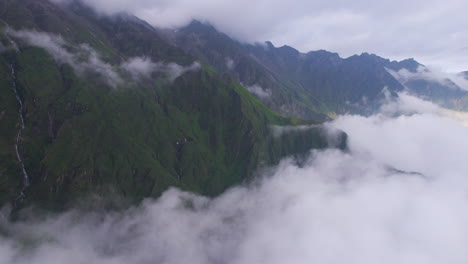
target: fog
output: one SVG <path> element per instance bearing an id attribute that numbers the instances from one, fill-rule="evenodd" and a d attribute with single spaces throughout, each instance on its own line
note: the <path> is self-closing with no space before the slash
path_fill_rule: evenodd
<path id="1" fill-rule="evenodd" d="M 398 71 L 395 71 L 388 69 L 387 70 L 394 78 L 398 80 L 404 85 L 409 81 L 418 80 L 423 80 L 431 82 L 435 82 L 440 84 L 451 89 L 460 89 L 468 91 L 468 81 L 463 75 L 455 73 L 451 73 L 443 70 L 440 68 L 432 66 L 427 67 L 422 65 L 417 68 L 416 72 L 412 72 L 406 69 L 402 69 Z"/>
<path id="2" fill-rule="evenodd" d="M 441 108 L 405 94 L 400 94 L 400 99 L 389 102 L 382 107 L 381 113 L 369 117 L 343 116 L 326 125 L 331 130 L 342 129 L 349 134 L 349 152 L 336 150 L 312 151 L 307 162 L 300 168 L 292 159 L 286 159 L 255 182 L 245 186 L 232 188 L 217 198 L 211 199 L 173 189 L 167 190 L 159 200 L 145 200 L 141 205 L 123 212 L 107 213 L 87 213 L 76 210 L 42 219 L 33 219 L 12 223 L 3 219 L 0 226 L 0 263 L 113 263 L 233 263 L 237 264 L 258 263 L 371 263 L 396 264 L 468 263 L 468 161 L 468 128 Z"/>

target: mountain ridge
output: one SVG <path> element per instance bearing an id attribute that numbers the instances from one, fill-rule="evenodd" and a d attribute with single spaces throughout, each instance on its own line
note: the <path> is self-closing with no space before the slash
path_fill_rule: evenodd
<path id="1" fill-rule="evenodd" d="M 266 90 L 271 90 L 269 98 L 262 96 L 261 100 L 272 109 L 286 116 L 298 116 L 302 118 L 320 118 L 326 120 L 326 115 L 332 115 L 349 113 L 369 114 L 376 110 L 384 98 L 382 94 L 384 88 L 394 94 L 406 90 L 419 96 L 423 96 L 447 107 L 455 107 L 450 105 L 450 100 L 456 100 L 453 94 L 444 98 L 435 95 L 431 97 L 435 90 L 447 87 L 438 85 L 433 81 L 424 80 L 427 84 L 425 88 L 418 84 L 401 82 L 390 70 L 396 72 L 406 70 L 416 75 L 422 67 L 429 72 L 426 67 L 412 58 L 399 61 L 392 61 L 374 54 L 364 53 L 343 58 L 336 53 L 323 50 L 302 53 L 290 46 L 275 47 L 270 41 L 260 44 L 252 44 L 242 43 L 217 30 L 212 25 L 193 20 L 189 25 L 175 31 L 166 32 L 172 42 L 194 56 L 212 65 L 220 72 L 227 72 L 236 79 L 247 86 L 257 85 Z M 231 68 L 225 61 L 230 61 Z"/>

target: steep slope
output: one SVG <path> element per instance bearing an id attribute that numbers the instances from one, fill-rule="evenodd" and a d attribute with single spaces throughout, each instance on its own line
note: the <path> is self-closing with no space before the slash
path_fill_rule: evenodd
<path id="1" fill-rule="evenodd" d="M 122 197 L 130 201 L 138 201 L 146 197 L 157 196 L 169 186 L 176 186 L 206 195 L 215 195 L 234 185 L 249 179 L 260 165 L 274 164 L 287 155 L 299 155 L 313 148 L 324 148 L 331 145 L 330 139 L 319 125 L 278 135 L 274 133 L 272 126 L 312 125 L 296 119 L 284 118 L 272 112 L 229 76 L 217 74 L 210 66 L 197 64 L 193 58 L 162 40 L 151 26 L 136 18 L 123 14 L 111 17 L 100 16 L 76 2 L 66 6 L 58 6 L 46 1 L 28 0 L 0 0 L 0 12 L 3 25 L 1 37 L 2 49 L 0 56 L 0 119 L 2 123 L 0 134 L 0 204 L 11 201 L 17 208 L 35 202 L 54 210 L 66 207 L 78 198 L 93 194 Z M 346 135 L 340 132 L 333 146 L 345 148 Z M 22 170 L 23 164 L 27 175 L 27 183 Z M 19 145 L 19 156 L 15 151 L 15 145 Z M 20 121 L 24 117 L 24 130 Z"/>

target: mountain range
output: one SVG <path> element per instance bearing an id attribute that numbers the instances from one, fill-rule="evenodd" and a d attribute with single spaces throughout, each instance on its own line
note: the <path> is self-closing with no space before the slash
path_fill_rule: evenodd
<path id="1" fill-rule="evenodd" d="M 158 29 L 130 14 L 101 15 L 77 1 L 65 4 L 56 4 L 43 0 L 0 0 L 0 88 L 0 205 L 11 203 L 16 210 L 32 204 L 54 210 L 64 209 L 83 199 L 91 199 L 95 196 L 121 198 L 134 204 L 147 197 L 157 197 L 170 186 L 205 195 L 214 196 L 237 184 L 252 181 L 259 169 L 276 164 L 283 158 L 290 156 L 301 157 L 313 149 L 335 148 L 346 149 L 347 135 L 341 131 L 326 131 L 321 123 L 340 114 L 372 114 L 387 97 L 405 91 L 457 110 L 468 110 L 468 94 L 458 82 L 444 77 L 433 78 L 430 70 L 413 59 L 396 62 L 366 53 L 343 59 L 338 54 L 322 50 L 304 54 L 289 46 L 275 47 L 270 41 L 263 44 L 246 44 L 233 39 L 206 23 L 195 21 L 177 30 Z M 464 73 L 457 76 L 464 80 L 468 74 Z"/>
<path id="2" fill-rule="evenodd" d="M 220 72 L 226 72 L 243 84 L 264 103 L 275 111 L 284 115 L 312 119 L 321 119 L 347 113 L 368 114 L 374 112 L 385 97 L 384 90 L 393 94 L 404 91 L 453 109 L 466 111 L 468 106 L 467 87 L 458 85 L 447 77 L 439 76 L 423 65 L 411 58 L 401 61 L 391 61 L 373 54 L 365 53 L 342 59 L 338 54 L 322 50 L 303 53 L 289 46 L 276 47 L 270 42 L 259 44 L 247 44 L 237 41 L 218 31 L 211 25 L 195 21 L 187 26 L 175 31 L 162 31 L 167 40 L 194 56 L 212 65 Z M 459 74 L 466 76 L 466 72 Z"/>

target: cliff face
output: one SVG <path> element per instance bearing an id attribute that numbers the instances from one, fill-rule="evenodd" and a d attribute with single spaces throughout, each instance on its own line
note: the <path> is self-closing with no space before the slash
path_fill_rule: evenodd
<path id="1" fill-rule="evenodd" d="M 2 21 L 0 64 L 0 119 L 2 123 L 0 131 L 0 204 L 11 202 L 17 207 L 35 203 L 48 208 L 59 209 L 66 207 L 75 200 L 92 194 L 117 196 L 135 202 L 147 197 L 157 196 L 171 185 L 206 195 L 216 195 L 229 187 L 250 179 L 258 166 L 274 164 L 287 155 L 300 155 L 314 148 L 345 147 L 345 134 L 338 135 L 338 142 L 331 143 L 328 134 L 316 123 L 281 117 L 271 111 L 230 76 L 217 73 L 210 65 L 197 62 L 195 58 L 160 38 L 155 30 L 142 21 L 124 14 L 111 17 L 103 17 L 77 3 L 65 6 L 57 6 L 46 1 L 28 0 L 11 1 L 1 0 L 0 12 Z M 314 125 L 297 131 L 280 135 L 275 134 L 275 127 L 294 127 L 298 125 Z"/>

